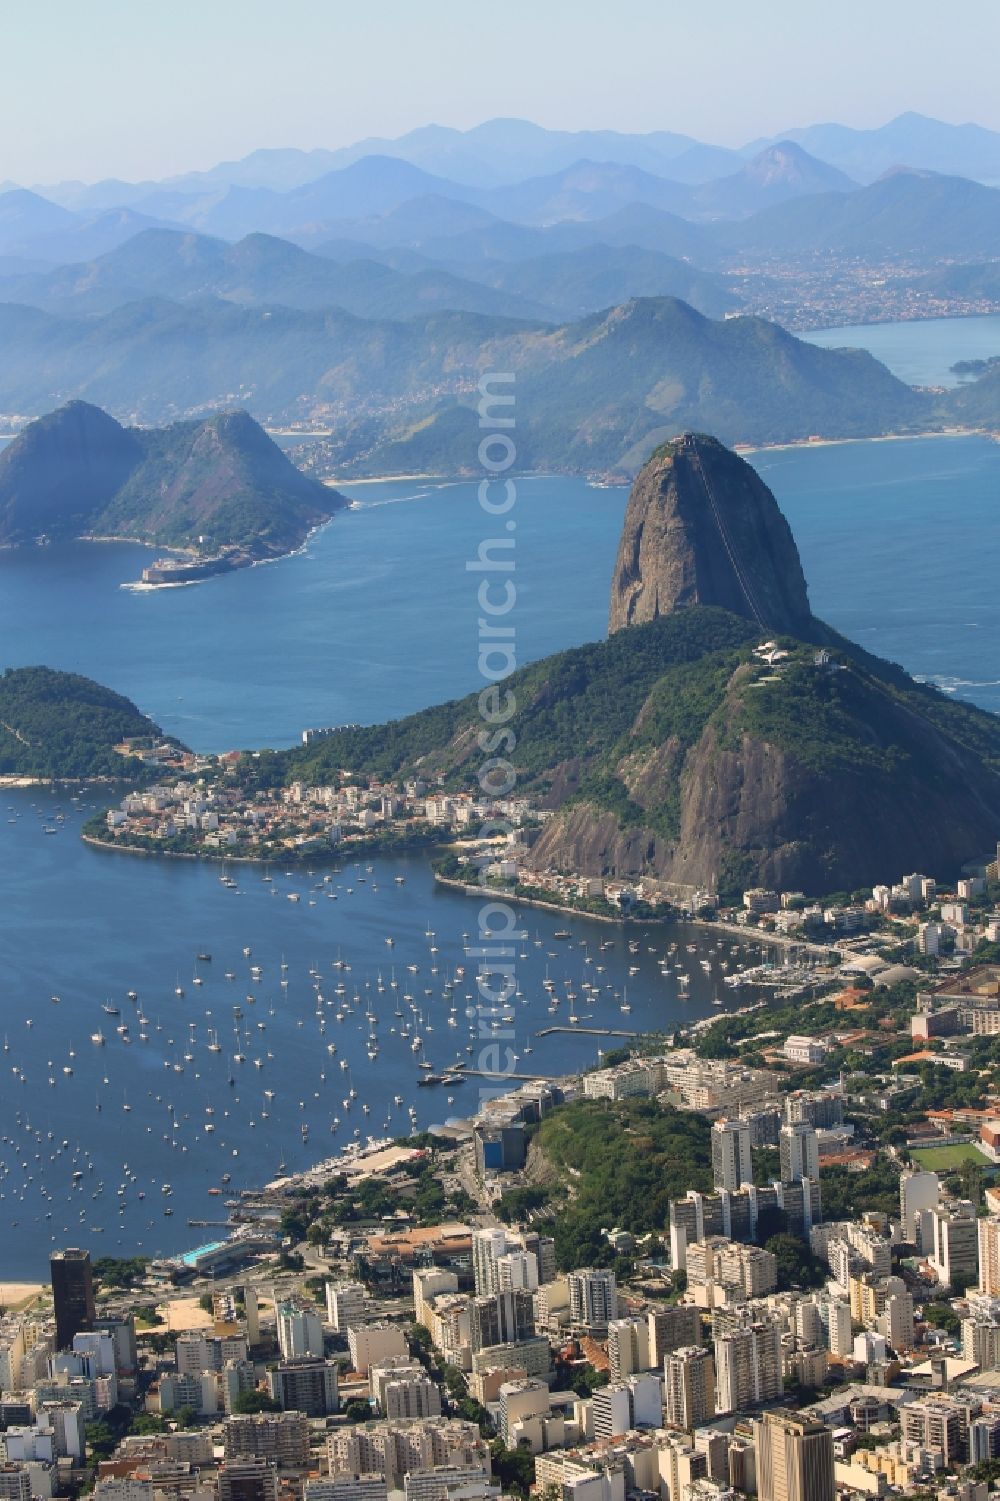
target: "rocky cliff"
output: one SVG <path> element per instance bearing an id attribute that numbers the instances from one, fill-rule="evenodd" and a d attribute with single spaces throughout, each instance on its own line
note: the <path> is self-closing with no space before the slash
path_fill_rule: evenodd
<path id="1" fill-rule="evenodd" d="M 945 703 L 935 692 L 884 677 L 845 651 L 818 666 L 815 648 L 788 644 L 789 654 L 772 672 L 749 653 L 739 653 L 696 733 L 651 738 L 643 729 L 644 710 L 615 746 L 600 777 L 581 780 L 576 795 L 559 803 L 528 856 L 528 866 L 628 878 L 645 877 L 733 894 L 749 885 L 801 889 L 815 895 L 897 879 L 902 870 L 921 869 L 952 877 L 969 860 L 989 849 L 1000 828 L 1000 721 L 965 706 Z M 698 693 L 669 672 L 649 697 L 667 692 L 687 714 Z M 615 785 L 626 793 L 616 806 Z"/>
<path id="2" fill-rule="evenodd" d="M 942 694 L 842 638 L 811 615 L 795 543 L 771 493 L 749 466 L 709 438 L 679 440 L 657 451 L 638 477 L 630 499 L 613 587 L 609 639 L 565 652 L 518 670 L 506 683 L 518 708 L 510 726 L 518 789 L 549 815 L 523 861 L 524 868 L 628 879 L 646 878 L 719 891 L 729 898 L 758 883 L 820 895 L 897 879 L 906 869 L 953 877 L 964 863 L 993 848 L 1000 833 L 1000 719 Z M 445 787 L 476 788 L 479 709 L 475 695 L 387 725 L 359 729 L 287 755 L 287 779 L 320 780 L 344 768 L 439 779 Z"/>
<path id="3" fill-rule="evenodd" d="M 771 492 L 750 465 L 712 438 L 687 433 L 657 449 L 636 478 L 630 494 L 612 582 L 609 628 L 612 632 L 694 605 L 714 605 L 749 619 L 768 631 L 801 632 L 811 619 L 805 579 L 792 533 Z"/>

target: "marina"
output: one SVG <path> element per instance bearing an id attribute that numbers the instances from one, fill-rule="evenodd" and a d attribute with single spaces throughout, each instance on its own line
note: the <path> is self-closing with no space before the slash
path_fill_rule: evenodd
<path id="1" fill-rule="evenodd" d="M 192 1242 L 186 1219 L 220 1219 L 218 1202 L 320 1161 L 344 1147 L 474 1115 L 479 1098 L 519 1075 L 560 1075 L 586 1067 L 634 1033 L 702 1025 L 773 992 L 743 981 L 763 959 L 786 963 L 783 952 L 746 951 L 738 929 L 619 929 L 558 910 L 524 907 L 515 996 L 494 1014 L 480 1016 L 463 936 L 477 923 L 476 899 L 436 885 L 423 856 L 311 872 L 237 863 L 222 868 L 192 860 L 134 859 L 89 848 L 77 838 L 82 822 L 113 800 L 107 787 L 88 792 L 6 787 L 0 813 L 0 954 L 4 984 L 0 1021 L 0 1213 L 9 1232 L 10 1276 L 37 1277 L 52 1244 L 88 1242 L 96 1254 L 184 1252 Z M 467 598 L 463 560 L 474 545 L 469 486 L 384 482 L 357 489 L 362 507 L 279 566 L 238 572 L 195 587 L 136 595 L 117 588 L 149 553 L 126 545 L 61 544 L 0 555 L 0 625 L 22 659 L 84 670 L 135 696 L 168 729 L 203 748 L 297 740 L 305 724 L 370 721 L 435 702 L 469 687 L 465 642 L 474 637 L 475 591 Z M 993 557 L 979 542 L 992 516 L 999 449 L 982 438 L 763 452 L 754 461 L 785 507 L 810 572 L 815 609 L 864 644 L 987 708 L 998 708 Z M 524 611 L 518 610 L 521 659 L 603 634 L 607 566 L 625 495 L 557 477 L 525 482 Z M 961 500 L 962 528 L 952 531 L 946 580 L 922 543 L 940 515 L 941 486 Z M 557 552 L 581 581 L 573 603 L 553 616 L 543 597 Z M 421 602 L 430 559 L 443 592 L 430 637 Z M 391 586 L 399 601 L 391 622 L 373 619 L 363 600 Z M 421 636 L 421 662 L 399 659 L 400 632 Z M 219 646 L 210 672 L 201 646 L 208 636 Z M 333 635 L 339 640 L 337 674 L 329 673 Z"/>
<path id="2" fill-rule="evenodd" d="M 523 1078 L 563 1075 L 590 1066 L 631 1034 L 615 1024 L 625 1003 L 633 1031 L 671 1030 L 747 1002 L 723 983 L 726 976 L 765 957 L 759 947 L 693 924 L 621 929 L 525 907 L 515 955 L 516 990 L 503 1005 L 479 1003 L 473 947 L 477 910 L 467 897 L 438 888 L 424 858 L 395 858 L 318 871 L 232 867 L 222 881 L 217 867 L 195 861 L 144 860 L 139 881 L 131 859 L 93 851 L 75 836 L 93 805 L 90 795 L 28 788 L 5 792 L 1 824 L 0 899 L 7 917 L 0 939 L 4 973 L 17 977 L 4 1002 L 0 1113 L 0 1210 L 10 1231 L 10 1276 L 38 1275 L 52 1244 L 83 1240 L 101 1254 L 176 1254 L 190 1245 L 189 1219 L 219 1223 L 221 1202 L 330 1157 L 474 1114 L 481 1098 Z M 58 840 L 41 832 L 57 806 L 65 815 Z M 184 983 L 197 967 L 201 986 Z M 642 952 L 630 953 L 626 931 Z"/>

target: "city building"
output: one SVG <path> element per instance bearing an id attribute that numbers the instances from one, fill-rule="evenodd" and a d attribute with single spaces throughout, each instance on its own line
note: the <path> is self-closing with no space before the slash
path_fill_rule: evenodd
<path id="1" fill-rule="evenodd" d="M 742 1120 L 722 1119 L 713 1123 L 711 1137 L 713 1176 L 716 1188 L 734 1191 L 742 1186 L 753 1182 L 751 1150 L 751 1135 L 749 1125 Z"/>
<path id="2" fill-rule="evenodd" d="M 475 1292 L 482 1296 L 494 1294 L 500 1291 L 499 1273 L 496 1262 L 508 1252 L 508 1233 L 502 1228 L 475 1229 L 472 1238 L 472 1258 Z"/>
<path id="3" fill-rule="evenodd" d="M 689 1304 L 677 1304 L 651 1308 L 647 1315 L 648 1354 L 650 1368 L 662 1369 L 666 1355 L 671 1351 L 698 1343 L 700 1336 L 700 1315 L 697 1308 Z"/>
<path id="4" fill-rule="evenodd" d="M 975 1206 L 964 1200 L 936 1206 L 928 1214 L 931 1242 L 927 1256 L 928 1262 L 941 1284 L 956 1290 L 962 1290 L 979 1277 L 979 1232 Z"/>
<path id="5" fill-rule="evenodd" d="M 988 1218 L 978 1219 L 979 1291 L 992 1297 L 1000 1297 L 1000 1217 L 991 1214 Z"/>
<path id="6" fill-rule="evenodd" d="M 982 1370 L 1000 1370 L 1000 1298 L 986 1293 L 973 1293 L 968 1296 L 968 1316 L 962 1320 L 962 1352 L 965 1359 L 976 1362 Z"/>
<path id="7" fill-rule="evenodd" d="M 270 1395 L 284 1410 L 297 1411 L 312 1417 L 324 1417 L 338 1411 L 338 1363 L 333 1360 L 304 1359 L 284 1361 L 269 1368 L 267 1376 Z"/>
<path id="8" fill-rule="evenodd" d="M 584 1268 L 569 1273 L 567 1279 L 570 1301 L 570 1316 L 573 1326 L 591 1333 L 605 1333 L 610 1321 L 617 1317 L 618 1305 L 615 1274 L 611 1271 Z"/>
<path id="9" fill-rule="evenodd" d="M 228 1459 L 220 1466 L 217 1477 L 218 1501 L 278 1501 L 278 1485 L 276 1468 L 268 1459 L 261 1457 L 232 1460 Z"/>
<path id="10" fill-rule="evenodd" d="M 223 1427 L 225 1457 L 228 1463 L 229 1459 L 261 1458 L 273 1461 L 280 1466 L 302 1466 L 307 1462 L 309 1453 L 309 1423 L 305 1414 L 289 1412 L 233 1416 L 227 1419 Z"/>
<path id="11" fill-rule="evenodd" d="M 757 1491 L 759 1501 L 835 1501 L 833 1430 L 820 1421 L 787 1411 L 772 1411 L 753 1424 L 756 1453 Z"/>
<path id="12" fill-rule="evenodd" d="M 687 1249 L 688 1286 L 697 1301 L 710 1308 L 716 1302 L 714 1288 L 737 1293 L 742 1298 L 762 1297 L 777 1287 L 777 1260 L 772 1253 L 761 1247 L 734 1241 L 724 1236 L 711 1236 L 702 1241 L 692 1242 Z"/>
<path id="13" fill-rule="evenodd" d="M 721 1414 L 739 1412 L 760 1403 L 777 1399 L 783 1391 L 780 1330 L 776 1320 L 763 1319 L 719 1332 L 714 1339 L 716 1382 L 716 1410 Z"/>
<path id="14" fill-rule="evenodd" d="M 419 1363 L 397 1360 L 382 1366 L 373 1365 L 369 1374 L 371 1395 L 382 1417 L 393 1420 L 436 1417 L 441 1415 L 441 1396 L 439 1388 Z"/>
<path id="15" fill-rule="evenodd" d="M 630 1391 L 626 1384 L 618 1383 L 599 1388 L 594 1392 L 592 1400 L 593 1432 L 595 1440 L 600 1441 L 629 1432 L 633 1425 Z"/>
<path id="16" fill-rule="evenodd" d="M 322 1322 L 314 1309 L 293 1301 L 286 1301 L 278 1305 L 276 1316 L 278 1344 L 283 1359 L 287 1361 L 308 1358 L 322 1358 L 324 1354 L 324 1340 Z"/>
<path id="17" fill-rule="evenodd" d="M 75 1248 L 54 1252 L 50 1260 L 50 1271 L 56 1332 L 56 1349 L 69 1349 L 76 1334 L 93 1329 L 96 1315 L 90 1255 L 88 1251 Z"/>
<path id="18" fill-rule="evenodd" d="M 785 1040 L 783 1051 L 787 1061 L 801 1065 L 814 1066 L 823 1062 L 828 1050 L 826 1043 L 820 1039 L 802 1035 L 791 1035 Z"/>
<path id="19" fill-rule="evenodd" d="M 256 1371 L 252 1360 L 227 1360 L 217 1378 L 218 1389 L 221 1395 L 224 1412 L 231 1416 L 237 1409 L 240 1398 L 245 1394 L 256 1390 Z"/>
<path id="20" fill-rule="evenodd" d="M 782 1183 L 788 1184 L 800 1182 L 804 1179 L 815 1181 L 819 1179 L 819 1149 L 816 1129 L 803 1120 L 782 1125 L 779 1134 L 780 1175 Z"/>
<path id="21" fill-rule="evenodd" d="M 407 1342 L 403 1330 L 397 1325 L 383 1320 L 351 1327 L 348 1333 L 349 1350 L 353 1369 L 362 1375 L 367 1375 L 372 1364 L 382 1364 L 396 1357 L 407 1357 L 409 1353 Z"/>
<path id="22" fill-rule="evenodd" d="M 534 1331 L 534 1301 L 529 1291 L 502 1292 L 492 1295 L 474 1297 L 469 1307 L 471 1349 L 475 1351 L 494 1346 L 513 1343 L 531 1336 Z"/>
<path id="23" fill-rule="evenodd" d="M 676 1349 L 666 1356 L 664 1364 L 665 1390 L 664 1395 L 665 1421 L 671 1426 L 687 1430 L 709 1423 L 715 1417 L 715 1370 L 712 1352 L 702 1345 Z"/>
<path id="24" fill-rule="evenodd" d="M 938 1207 L 940 1195 L 940 1184 L 938 1176 L 935 1172 L 923 1170 L 907 1170 L 902 1173 L 899 1186 L 900 1196 L 900 1215 L 905 1240 L 922 1250 L 921 1235 L 922 1217 Z"/>
<path id="25" fill-rule="evenodd" d="M 331 1478 L 344 1474 L 364 1476 L 377 1475 L 383 1477 L 389 1490 L 402 1488 L 405 1476 L 432 1470 L 439 1466 L 474 1466 L 490 1473 L 490 1452 L 475 1423 L 458 1419 L 438 1419 L 432 1423 L 375 1421 L 334 1430 L 327 1437 L 327 1462 Z"/>
<path id="26" fill-rule="evenodd" d="M 557 1433 L 550 1430 L 551 1408 L 551 1396 L 547 1382 L 536 1377 L 503 1383 L 499 1391 L 499 1427 L 508 1448 L 525 1447 L 536 1453 L 562 1441 L 563 1425 L 560 1418 Z"/>
<path id="27" fill-rule="evenodd" d="M 380 1475 L 359 1475 L 345 1473 L 334 1476 L 310 1479 L 305 1482 L 303 1490 L 303 1501 L 387 1501 L 387 1489 L 385 1479 Z"/>
<path id="28" fill-rule="evenodd" d="M 607 1334 L 610 1372 L 613 1383 L 621 1381 L 634 1372 L 649 1369 L 653 1364 L 649 1355 L 649 1328 L 648 1321 L 639 1317 L 624 1318 L 609 1321 Z"/>
<path id="29" fill-rule="evenodd" d="M 325 1292 L 328 1322 L 337 1333 L 346 1334 L 351 1325 L 362 1322 L 364 1315 L 365 1289 L 362 1283 L 348 1281 L 335 1283 L 327 1282 Z"/>
<path id="30" fill-rule="evenodd" d="M 901 1408 L 900 1417 L 903 1441 L 937 1453 L 943 1466 L 948 1467 L 965 1461 L 968 1453 L 968 1430 L 970 1415 L 969 1405 L 944 1395 L 935 1394 L 917 1400 Z"/>
<path id="31" fill-rule="evenodd" d="M 3 1461 L 0 1465 L 0 1501 L 32 1501 L 32 1479 L 30 1471 L 19 1464 Z"/>

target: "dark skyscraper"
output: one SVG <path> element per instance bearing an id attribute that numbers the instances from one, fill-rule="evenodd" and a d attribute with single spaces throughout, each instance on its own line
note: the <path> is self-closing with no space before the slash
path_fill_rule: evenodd
<path id="1" fill-rule="evenodd" d="M 93 1329 L 95 1314 L 92 1273 L 89 1251 L 71 1248 L 53 1253 L 50 1263 L 56 1330 L 56 1347 L 60 1350 L 70 1347 L 75 1334 Z"/>

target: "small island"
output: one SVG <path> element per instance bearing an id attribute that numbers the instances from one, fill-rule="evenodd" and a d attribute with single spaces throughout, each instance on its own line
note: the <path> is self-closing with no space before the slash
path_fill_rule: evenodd
<path id="1" fill-rule="evenodd" d="M 143 583 L 150 587 L 188 583 L 298 551 L 315 528 L 324 524 L 348 502 L 334 489 L 302 473 L 245 411 L 232 411 L 159 429 L 126 428 L 100 408 L 75 400 L 30 424 L 0 456 L 0 545 L 19 546 L 70 539 L 134 541 L 166 548 L 172 556 L 159 559 L 144 571 Z"/>

